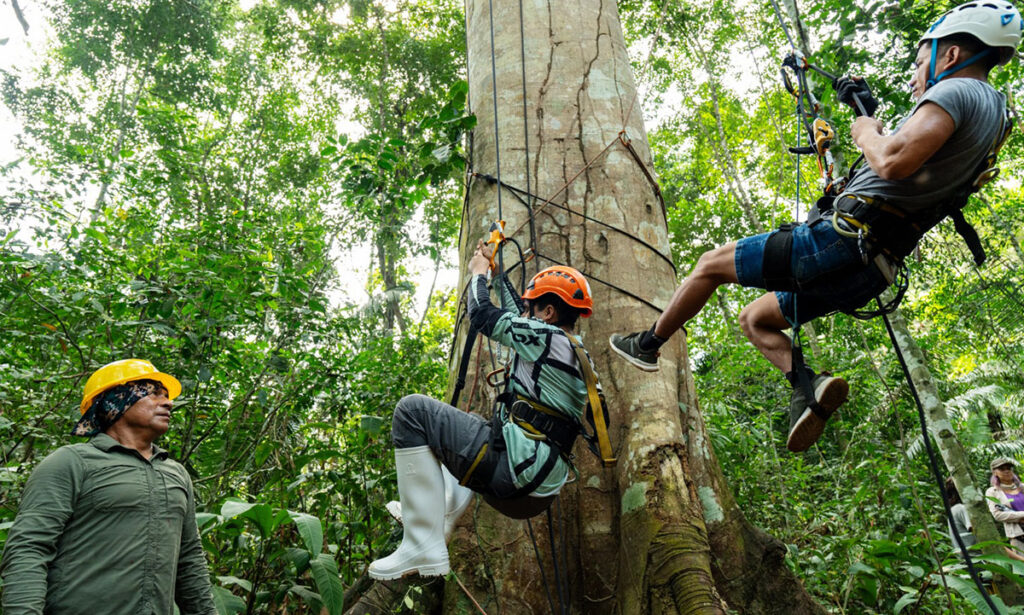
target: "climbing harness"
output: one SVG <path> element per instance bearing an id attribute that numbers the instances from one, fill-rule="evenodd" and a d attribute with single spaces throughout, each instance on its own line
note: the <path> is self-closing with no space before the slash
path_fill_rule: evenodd
<path id="1" fill-rule="evenodd" d="M 591 452 L 600 459 L 604 467 L 612 467 L 617 460 L 612 451 L 608 433 L 609 415 L 607 407 L 598 389 L 597 378 L 581 344 L 568 335 L 587 387 L 588 399 L 583 421 L 579 422 L 535 399 L 511 391 L 511 378 L 506 368 L 497 372 L 505 375 L 503 392 L 497 396 L 492 420 L 491 439 L 480 446 L 470 467 L 460 481 L 463 486 L 474 480 L 488 482 L 505 447 L 501 429 L 507 421 L 513 423 L 532 439 L 545 442 L 553 451 L 531 481 L 510 495 L 509 499 L 520 497 L 531 493 L 545 480 L 559 457 L 573 467 L 572 449 L 577 436 L 582 436 Z M 590 432 L 585 428 L 585 424 L 590 424 Z"/>
<path id="2" fill-rule="evenodd" d="M 921 431 L 929 461 L 929 466 L 939 488 L 947 521 L 952 525 L 951 508 L 931 442 L 923 406 L 888 316 L 898 306 L 908 287 L 909 279 L 903 260 L 913 249 L 923 234 L 947 216 L 953 219 L 957 231 L 967 242 L 976 263 L 980 265 L 985 259 L 977 234 L 963 218 L 962 209 L 967 203 L 969 196 L 998 175 L 995 161 L 1012 128 L 1013 122 L 1008 112 L 988 153 L 978 166 L 973 178 L 947 205 L 928 218 L 914 218 L 880 199 L 842 192 L 863 156 L 854 163 L 845 181 L 838 183 L 832 180 L 831 157 L 828 150 L 834 134 L 814 117 L 820 107 L 806 85 L 806 69 L 812 69 L 836 83 L 836 77 L 813 66 L 800 54 L 783 19 L 776 0 L 771 0 L 779 22 L 793 50 L 783 65 L 796 71 L 798 87 L 794 87 L 783 68 L 785 87 L 797 98 L 797 111 L 808 134 L 808 148 L 789 148 L 795 155 L 815 153 L 825 183 L 824 194 L 812 216 L 828 216 L 837 233 L 846 237 L 856 237 L 864 265 L 875 265 L 889 283 L 897 288 L 894 299 L 883 304 L 881 296 L 876 297 L 877 310 L 850 312 L 859 319 L 881 316 L 917 407 Z M 813 412 L 824 419 L 829 418 L 815 398 L 811 385 L 811 373 L 803 359 L 799 316 L 794 314 L 792 343 L 792 368 Z M 771 237 L 784 236 L 765 245 L 765 260 L 782 258 L 787 263 L 781 267 L 771 264 L 772 283 L 784 284 L 792 278 L 789 267 L 793 228 L 798 224 L 790 223 Z M 958 532 L 952 532 L 972 580 L 994 615 L 999 612 L 981 581 L 971 557 Z M 862 115 L 869 115 L 855 93 L 854 102 Z M 933 41 L 931 70 L 934 74 L 936 45 Z"/>

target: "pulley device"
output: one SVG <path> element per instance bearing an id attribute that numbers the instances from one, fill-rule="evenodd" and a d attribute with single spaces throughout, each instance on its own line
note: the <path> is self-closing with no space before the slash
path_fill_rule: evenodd
<path id="1" fill-rule="evenodd" d="M 830 149 L 836 134 L 829 121 L 820 115 L 821 104 L 809 87 L 807 76 L 808 69 L 818 73 L 835 86 L 838 77 L 810 63 L 799 50 L 793 49 L 784 59 L 780 70 L 785 88 L 795 98 L 797 114 L 806 132 L 807 146 L 788 148 L 791 153 L 799 155 L 815 154 L 825 196 L 835 196 L 841 192 L 848 178 L 844 177 L 835 178 L 835 161 Z M 854 93 L 854 99 L 859 115 L 869 115 L 858 95 Z"/>
<path id="2" fill-rule="evenodd" d="M 492 271 L 495 269 L 495 258 L 497 255 L 500 260 L 500 251 L 506 240 L 504 233 L 505 224 L 505 220 L 495 220 L 490 226 L 488 239 L 486 243 L 493 246 L 490 258 L 490 267 Z"/>
<path id="3" fill-rule="evenodd" d="M 525 254 L 518 242 L 512 238 L 506 237 L 504 233 L 505 221 L 500 219 L 492 222 L 488 230 L 488 238 L 485 244 L 493 246 L 490 258 L 490 267 L 492 271 L 503 269 L 502 249 L 506 243 L 511 243 L 516 247 L 519 255 L 518 261 L 509 268 L 508 273 L 512 272 L 515 268 L 532 260 L 534 256 L 532 249 L 528 249 Z M 473 326 L 470 321 L 469 328 L 461 356 L 455 384 L 449 404 L 457 408 L 462 391 L 465 387 L 472 350 L 479 332 Z M 456 324 L 456 332 L 465 314 L 465 310 Z M 525 272 L 523 273 L 521 286 L 525 287 Z M 488 379 L 493 378 L 492 374 L 488 374 Z"/>

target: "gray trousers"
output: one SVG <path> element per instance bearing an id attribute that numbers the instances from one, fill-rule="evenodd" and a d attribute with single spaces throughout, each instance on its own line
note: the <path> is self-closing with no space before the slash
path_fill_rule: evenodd
<path id="1" fill-rule="evenodd" d="M 403 397 L 396 406 L 392 427 L 392 437 L 395 448 L 408 448 L 427 445 L 453 476 L 461 481 L 474 462 L 483 444 L 488 443 L 493 447 L 497 443 L 502 449 L 491 477 L 479 476 L 475 470 L 466 486 L 474 491 L 499 498 L 507 498 L 516 491 L 500 432 L 492 437 L 492 424 L 478 415 L 465 412 L 424 395 L 415 394 Z"/>

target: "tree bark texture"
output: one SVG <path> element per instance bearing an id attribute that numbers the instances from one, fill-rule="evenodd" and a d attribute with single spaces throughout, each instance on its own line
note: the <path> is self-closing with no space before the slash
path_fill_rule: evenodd
<path id="1" fill-rule="evenodd" d="M 517 270 L 529 275 L 552 264 L 570 264 L 589 277 L 596 315 L 581 321 L 579 332 L 597 365 L 612 414 L 610 432 L 619 463 L 605 470 L 581 444 L 575 451 L 579 478 L 565 488 L 552 510 L 557 539 L 560 573 L 568 578 L 568 602 L 573 613 L 822 613 L 785 566 L 783 545 L 750 525 L 737 507 L 715 460 L 697 403 L 682 333 L 662 349 L 659 373 L 645 374 L 612 355 L 606 341 L 610 334 L 649 328 L 675 289 L 664 208 L 648 176 L 654 177 L 636 91 L 614 0 L 471 0 L 467 7 L 470 107 L 479 120 L 473 136 L 472 172 L 459 252 L 464 264 L 493 220 L 502 218 L 511 237 L 535 249 L 535 260 Z M 443 613 L 475 612 L 466 594 L 472 594 L 488 613 L 543 613 L 551 610 L 543 585 L 556 597 L 546 516 L 536 517 L 531 523 L 509 520 L 481 502 L 462 521 L 450 546 L 453 568 L 467 589 L 447 583 Z M 460 407 L 488 415 L 495 391 L 471 370 Z M 483 373 L 492 370 L 489 345 L 480 339 L 470 366 Z M 497 184 L 479 175 L 499 177 L 506 185 L 537 195 L 523 204 L 507 189 L 501 192 L 500 211 Z M 538 567 L 529 530 L 536 538 L 544 569 Z M 515 250 L 505 249 L 506 267 L 518 261 Z M 462 349 L 468 327 L 462 326 L 456 348 Z M 491 4 L 495 39 L 491 43 Z M 459 366 L 458 349 L 450 368 Z"/>

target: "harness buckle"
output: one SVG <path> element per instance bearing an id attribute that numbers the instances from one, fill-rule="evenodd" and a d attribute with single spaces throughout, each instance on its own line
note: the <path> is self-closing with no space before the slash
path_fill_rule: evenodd
<path id="1" fill-rule="evenodd" d="M 513 402 L 508 408 L 508 414 L 509 420 L 523 431 L 524 435 L 531 439 L 539 441 L 544 441 L 548 439 L 546 435 L 539 430 L 516 413 L 516 408 L 529 407 L 533 408 L 527 401 L 520 399 Z"/>

